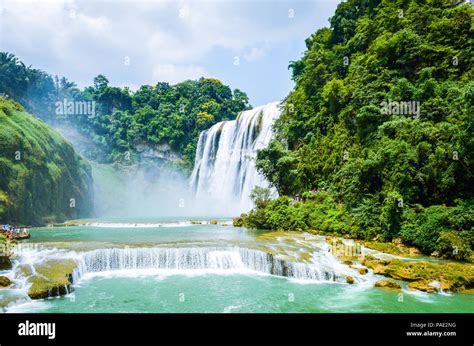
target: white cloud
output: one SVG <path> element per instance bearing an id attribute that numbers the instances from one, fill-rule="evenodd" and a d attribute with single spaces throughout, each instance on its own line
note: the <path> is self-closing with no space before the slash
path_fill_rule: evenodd
<path id="1" fill-rule="evenodd" d="M 161 64 L 157 64 L 159 65 L 154 66 L 153 72 L 153 76 L 155 80 L 160 81 L 165 81 L 174 84 L 187 79 L 197 79 L 208 74 L 206 72 L 201 66 L 187 65 Z"/>
<path id="2" fill-rule="evenodd" d="M 0 50 L 14 53 L 25 62 L 53 74 L 63 75 L 75 81 L 81 86 L 90 85 L 93 77 L 100 73 L 106 75 L 114 85 L 127 85 L 154 84 L 162 79 L 171 82 L 196 78 L 216 70 L 215 65 L 222 69 L 233 69 L 232 57 L 241 56 L 248 65 L 264 63 L 268 59 L 278 59 L 277 53 L 285 50 L 290 43 L 302 41 L 319 26 L 315 18 L 322 17 L 319 24 L 327 22 L 327 14 L 321 15 L 322 10 L 331 13 L 339 0 L 291 1 L 282 0 L 269 1 L 216 1 L 132 0 L 118 1 L 94 0 L 0 0 L 3 10 L 0 16 Z M 288 8 L 295 8 L 295 19 L 288 18 Z M 131 57 L 131 65 L 127 67 L 122 62 L 126 56 Z M 218 59 L 227 59 L 228 65 Z"/>

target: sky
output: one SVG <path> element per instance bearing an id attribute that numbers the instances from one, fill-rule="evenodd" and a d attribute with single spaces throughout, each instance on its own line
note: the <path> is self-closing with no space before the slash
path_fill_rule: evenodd
<path id="1" fill-rule="evenodd" d="M 203 76 L 217 78 L 234 89 L 238 88 L 247 93 L 252 105 L 256 106 L 283 99 L 294 86 L 288 66 L 289 62 L 300 59 L 305 49 L 305 39 L 319 28 L 326 26 L 340 0 L 220 0 L 173 1 L 135 0 L 0 0 L 0 50 L 15 54 L 26 64 L 43 70 L 53 75 L 64 76 L 81 87 L 91 85 L 94 77 L 100 74 L 105 75 L 113 86 L 127 86 L 135 91 L 141 84 L 153 85 L 162 80 L 174 84 L 187 79 L 197 79 Z"/>

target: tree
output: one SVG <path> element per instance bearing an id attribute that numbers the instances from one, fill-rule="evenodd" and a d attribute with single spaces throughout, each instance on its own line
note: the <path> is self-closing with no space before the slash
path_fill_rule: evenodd
<path id="1" fill-rule="evenodd" d="M 105 76 L 100 74 L 93 79 L 93 84 L 96 91 L 102 91 L 108 86 L 109 82 L 109 81 Z"/>

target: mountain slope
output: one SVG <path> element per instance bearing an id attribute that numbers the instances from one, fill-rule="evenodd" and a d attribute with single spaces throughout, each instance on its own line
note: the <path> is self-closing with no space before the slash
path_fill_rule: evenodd
<path id="1" fill-rule="evenodd" d="M 18 103 L 0 98 L 0 223 L 8 222 L 12 223 L 36 225 L 48 222 L 87 216 L 92 211 L 92 186 L 91 169 L 88 163 L 76 154 L 72 146 L 58 133 L 39 120 L 27 113 Z"/>

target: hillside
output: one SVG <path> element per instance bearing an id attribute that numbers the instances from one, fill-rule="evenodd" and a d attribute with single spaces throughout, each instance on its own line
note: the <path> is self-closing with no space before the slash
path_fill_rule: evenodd
<path id="1" fill-rule="evenodd" d="M 280 193 L 281 199 L 270 202 L 256 196 L 257 208 L 250 215 L 247 224 L 254 227 L 277 229 L 314 229 L 344 234 L 363 239 L 401 240 L 408 244 L 417 246 L 426 254 L 434 253 L 460 259 L 469 258 L 474 242 L 473 198 L 474 138 L 473 134 L 474 90 L 472 5 L 455 5 L 449 0 L 400 1 L 352 0 L 340 3 L 327 28 L 322 28 L 306 40 L 307 49 L 302 59 L 290 64 L 296 86 L 287 98 L 285 110 L 277 125 L 277 139 L 258 154 L 257 167 Z M 302 195 L 303 202 L 290 201 L 295 194 Z"/>
<path id="2" fill-rule="evenodd" d="M 8 223 L 27 225 L 34 225 L 43 224 L 50 221 L 57 221 L 89 215 L 92 209 L 92 186 L 91 169 L 88 163 L 76 154 L 71 144 L 66 141 L 61 135 L 42 122 L 26 112 L 18 103 L 0 97 L 0 223 Z"/>
<path id="3" fill-rule="evenodd" d="M 108 79 L 101 74 L 94 78 L 93 85 L 80 89 L 75 84 L 64 77 L 60 78 L 26 65 L 11 53 L 0 52 L 0 93 L 20 103 L 28 111 L 60 131 L 73 143 L 76 149 L 89 160 L 104 163 L 119 162 L 127 166 L 147 158 L 149 152 L 158 159 L 162 156 L 186 171 L 192 171 L 198 138 L 200 132 L 223 120 L 235 119 L 239 112 L 250 108 L 248 97 L 244 92 L 238 89 L 233 89 L 216 79 L 203 77 L 197 80 L 186 80 L 174 85 L 164 82 L 158 82 L 154 85 L 142 85 L 137 91 L 132 91 L 127 87 L 122 88 L 109 85 Z M 78 112 L 67 106 L 73 103 L 87 103 L 86 112 Z"/>

